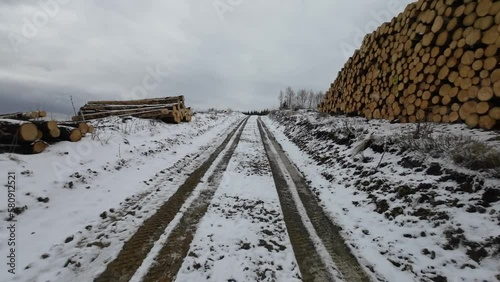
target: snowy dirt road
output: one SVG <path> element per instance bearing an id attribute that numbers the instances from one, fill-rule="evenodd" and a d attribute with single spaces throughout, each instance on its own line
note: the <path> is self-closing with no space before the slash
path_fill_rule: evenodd
<path id="1" fill-rule="evenodd" d="M 67 238 L 62 245 L 57 238 L 30 242 L 36 249 L 23 253 L 24 259 L 32 262 L 14 278 L 5 281 L 246 281 L 367 281 L 372 278 L 351 254 L 335 225 L 324 212 L 301 173 L 294 167 L 267 127 L 255 115 L 244 119 L 242 115 L 215 116 L 202 116 L 193 126 L 192 133 L 179 130 L 180 142 L 172 143 L 173 137 L 160 142 L 153 135 L 162 133 L 166 128 L 162 126 L 144 137 L 140 128 L 135 136 L 128 131 L 125 142 L 107 146 L 111 148 L 136 144 L 131 150 L 117 151 L 136 165 L 123 165 L 110 172 L 104 158 L 106 148 L 102 148 L 102 160 L 82 160 L 83 165 L 95 162 L 93 171 L 103 175 L 100 182 L 90 178 L 83 172 L 73 175 L 76 190 L 82 185 L 107 185 L 106 196 L 91 200 L 92 191 L 81 189 L 65 193 L 74 197 L 89 194 L 85 201 L 74 207 L 62 204 L 50 205 L 59 191 L 53 189 L 50 202 L 44 206 L 34 206 L 18 217 L 27 225 L 32 208 L 48 219 L 50 212 L 69 213 L 74 217 L 60 216 L 52 219 L 78 223 L 66 231 L 60 230 L 59 238 Z M 142 182 L 148 189 L 131 190 L 136 182 L 128 183 L 140 167 L 148 177 L 152 170 L 155 175 Z M 57 223 L 39 229 L 40 235 L 49 234 L 52 229 L 57 229 Z M 95 214 L 97 205 L 102 221 L 90 221 L 92 210 Z M 164 168 L 164 161 L 176 160 L 171 167 Z M 33 220 L 30 227 L 36 230 L 37 222 Z M 78 229 L 78 225 L 85 225 L 85 230 Z M 144 142 L 148 142 L 148 146 L 139 146 Z M 35 189 L 26 193 L 38 193 Z M 80 213 L 70 212 L 77 208 Z M 188 142 L 194 145 L 190 150 Z M 97 169 L 103 163 L 102 170 Z"/>
<path id="2" fill-rule="evenodd" d="M 277 148 L 273 136 L 256 117 L 250 117 L 241 123 L 227 138 L 205 164 L 204 173 L 192 175 L 179 189 L 138 231 L 124 246 L 117 258 L 107 265 L 106 269 L 94 281 L 369 281 L 368 277 L 338 235 L 332 237 L 335 227 L 315 202 L 305 182 L 297 171 L 293 169 L 287 157 Z M 184 196 L 176 197 L 180 192 Z"/>

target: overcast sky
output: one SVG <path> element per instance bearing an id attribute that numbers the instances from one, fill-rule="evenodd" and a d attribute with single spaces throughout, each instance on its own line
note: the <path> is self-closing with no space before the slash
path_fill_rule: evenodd
<path id="1" fill-rule="evenodd" d="M 43 109 L 53 112 L 72 113 L 71 95 L 77 108 L 89 100 L 157 97 L 184 94 L 189 106 L 200 108 L 216 107 L 242 110 L 259 109 L 278 106 L 278 92 L 288 86 L 326 91 L 349 56 L 359 47 L 363 35 L 374 30 L 376 26 L 401 12 L 412 1 L 362 0 L 174 0 L 0 0 L 0 112 Z"/>

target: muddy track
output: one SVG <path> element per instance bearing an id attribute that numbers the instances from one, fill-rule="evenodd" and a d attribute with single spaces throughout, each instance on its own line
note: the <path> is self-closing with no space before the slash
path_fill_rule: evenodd
<path id="1" fill-rule="evenodd" d="M 271 166 L 272 171 L 278 192 L 286 224 L 299 267 L 303 276 L 303 281 L 324 281 L 335 280 L 332 276 L 328 274 L 328 268 L 333 266 L 325 265 L 317 252 L 311 239 L 303 223 L 285 178 L 279 166 L 278 162 L 282 162 L 295 185 L 299 196 L 309 219 L 335 265 L 341 273 L 344 281 L 371 281 L 356 259 L 345 244 L 340 232 L 340 228 L 336 227 L 323 209 L 313 193 L 309 188 L 303 176 L 289 160 L 279 144 L 267 128 L 263 122 L 259 119 L 259 128 L 263 141 Z M 271 147 L 272 145 L 278 154 L 279 160 L 275 160 L 275 155 L 271 153 Z M 266 134 L 269 141 L 266 143 Z"/>
<path id="2" fill-rule="evenodd" d="M 236 133 L 240 130 L 240 134 L 248 118 L 239 123 L 237 127 L 229 134 L 223 142 L 210 156 L 201 166 L 197 168 L 179 188 L 157 211 L 154 215 L 147 219 L 137 231 L 124 245 L 117 258 L 108 264 L 104 272 L 93 281 L 97 282 L 120 281 L 129 281 L 143 262 L 155 243 L 160 237 L 168 225 L 174 218 L 179 211 L 186 200 L 192 193 L 213 163 L 225 148 Z"/>
<path id="3" fill-rule="evenodd" d="M 155 262 L 143 279 L 143 281 L 173 281 L 182 265 L 184 259 L 188 254 L 190 246 L 199 224 L 206 212 L 217 189 L 238 144 L 240 140 L 248 118 L 246 118 L 244 123 L 233 142 L 220 161 L 208 179 L 205 188 L 193 202 L 187 211 L 183 215 L 178 225 L 174 228 L 167 241 L 156 258 Z"/>

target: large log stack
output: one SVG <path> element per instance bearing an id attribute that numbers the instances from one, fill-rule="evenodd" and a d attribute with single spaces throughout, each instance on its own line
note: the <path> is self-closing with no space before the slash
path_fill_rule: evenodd
<path id="1" fill-rule="evenodd" d="M 61 122 L 40 120 L 38 118 L 47 116 L 45 111 L 38 112 L 0 114 L 0 152 L 12 152 L 28 154 L 35 154 L 43 152 L 47 148 L 50 143 L 61 141 L 67 141 L 76 142 L 81 140 L 85 133 L 92 133 L 94 129 L 93 127 L 84 122 Z"/>
<path id="2" fill-rule="evenodd" d="M 173 123 L 177 124 L 181 122 L 191 122 L 192 112 L 190 108 L 186 108 L 185 103 L 184 96 L 176 96 L 174 97 L 169 97 L 149 99 L 117 101 L 89 101 L 87 104 L 80 108 L 78 115 L 73 117 L 73 121 L 85 120 L 89 120 L 108 117 L 111 116 L 131 116 L 141 118 L 158 119 L 168 123 Z"/>
<path id="3" fill-rule="evenodd" d="M 399 120 L 403 122 L 413 122 L 426 121 L 452 123 L 457 122 L 464 122 L 471 128 L 495 129 L 500 127 L 500 1 L 484 0 L 420 0 L 407 6 L 405 10 L 390 22 L 382 24 L 376 31 L 365 36 L 361 46 L 347 62 L 326 94 L 324 100 L 319 107 L 320 112 L 355 115 L 378 119 Z"/>

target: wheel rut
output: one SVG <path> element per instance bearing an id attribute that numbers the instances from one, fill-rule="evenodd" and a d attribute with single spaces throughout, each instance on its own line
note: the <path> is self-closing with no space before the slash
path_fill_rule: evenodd
<path id="1" fill-rule="evenodd" d="M 148 218 L 132 237 L 125 243 L 117 258 L 107 265 L 106 270 L 93 280 L 96 282 L 121 281 L 129 281 L 143 262 L 156 242 L 164 232 L 166 228 L 178 213 L 183 205 L 217 158 L 229 144 L 235 134 L 238 134 L 231 148 L 235 147 L 248 118 L 246 118 L 229 134 L 223 142 L 209 157 L 201 166 L 197 168 L 179 188 L 157 211 L 155 214 Z M 201 197 L 210 196 L 202 193 Z"/>
<path id="2" fill-rule="evenodd" d="M 371 281 L 359 263 L 346 245 L 340 233 L 340 228 L 336 226 L 322 208 L 316 197 L 309 188 L 303 176 L 290 161 L 279 144 L 263 122 L 259 119 L 258 123 L 261 136 L 268 156 L 283 212 L 285 221 L 290 237 L 296 258 L 304 281 L 333 281 L 337 280 L 350 281 Z M 313 231 L 319 239 L 320 243 L 314 241 L 303 221 L 312 223 Z M 296 203 L 291 189 L 296 189 L 301 203 Z M 298 206 L 303 206 L 307 218 L 302 218 Z M 322 245 L 327 254 L 318 251 L 318 245 Z M 287 177 L 292 181 L 295 187 L 290 187 Z M 329 265 L 331 261 L 335 265 Z"/>
<path id="3" fill-rule="evenodd" d="M 143 278 L 143 281 L 173 281 L 182 265 L 184 259 L 187 255 L 192 241 L 197 230 L 199 224 L 206 212 L 227 168 L 229 162 L 232 157 L 241 137 L 243 130 L 246 126 L 247 118 L 241 127 L 234 140 L 217 165 L 213 172 L 208 178 L 204 188 L 198 196 L 184 213 L 180 221 L 172 231 L 168 237 L 167 241 L 158 254 L 155 259 L 155 263 L 150 268 L 147 273 Z"/>

